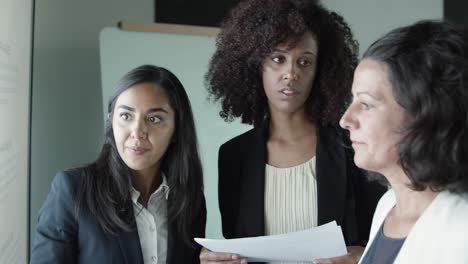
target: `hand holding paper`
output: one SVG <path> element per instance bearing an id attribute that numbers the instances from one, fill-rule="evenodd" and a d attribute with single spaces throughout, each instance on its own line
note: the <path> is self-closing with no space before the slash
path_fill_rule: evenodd
<path id="1" fill-rule="evenodd" d="M 212 251 L 234 253 L 247 258 L 249 262 L 292 261 L 311 261 L 318 258 L 327 258 L 345 255 L 347 253 L 345 244 L 341 229 L 334 221 L 329 223 L 315 228 L 302 231 L 279 235 L 255 237 L 235 239 L 220 240 L 195 238 L 196 242 Z"/>

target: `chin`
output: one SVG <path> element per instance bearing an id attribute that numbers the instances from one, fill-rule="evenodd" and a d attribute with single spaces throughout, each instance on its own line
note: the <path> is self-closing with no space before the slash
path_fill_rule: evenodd
<path id="1" fill-rule="evenodd" d="M 145 164 L 140 164 L 142 163 L 132 161 L 128 162 L 124 160 L 124 162 L 128 168 L 129 167 L 131 170 L 138 171 L 143 170 L 149 167 Z"/>
<path id="2" fill-rule="evenodd" d="M 294 105 L 287 105 L 289 106 L 285 106 L 280 110 L 284 113 L 293 114 L 301 111 L 303 109 L 300 107 L 298 107 Z"/>
<path id="3" fill-rule="evenodd" d="M 360 168 L 366 170 L 371 170 L 371 167 L 367 159 L 360 157 L 359 157 L 356 155 L 355 154 L 354 161 L 355 165 Z"/>
<path id="4" fill-rule="evenodd" d="M 146 164 L 131 164 L 133 165 L 128 167 L 135 171 L 143 171 L 148 169 L 152 166 L 150 166 Z"/>

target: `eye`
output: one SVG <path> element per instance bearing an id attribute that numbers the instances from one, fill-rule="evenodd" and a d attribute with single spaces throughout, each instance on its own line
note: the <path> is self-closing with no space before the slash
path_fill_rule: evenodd
<path id="1" fill-rule="evenodd" d="M 152 117 L 148 117 L 148 121 L 154 124 L 157 124 L 161 122 L 162 120 L 162 119 L 156 116 L 150 116 Z"/>
<path id="2" fill-rule="evenodd" d="M 120 118 L 126 121 L 131 119 L 131 115 L 128 113 L 124 112 L 119 114 Z"/>
<path id="3" fill-rule="evenodd" d="M 298 62 L 299 65 L 305 67 L 310 66 L 312 63 L 312 61 L 308 59 L 300 59 Z"/>
<path id="4" fill-rule="evenodd" d="M 283 56 L 275 56 L 271 57 L 271 60 L 276 63 L 283 63 L 285 61 L 285 57 Z"/>
<path id="5" fill-rule="evenodd" d="M 371 109 L 373 107 L 371 105 L 364 102 L 360 102 L 361 106 L 362 109 L 367 110 Z"/>

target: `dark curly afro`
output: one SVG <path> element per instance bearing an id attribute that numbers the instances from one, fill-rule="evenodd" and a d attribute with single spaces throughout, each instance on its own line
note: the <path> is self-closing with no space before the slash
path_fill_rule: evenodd
<path id="1" fill-rule="evenodd" d="M 316 77 L 312 89 L 311 95 L 306 102 L 307 113 L 313 122 L 330 123 L 337 123 L 346 108 L 350 95 L 353 72 L 357 64 L 358 45 L 352 36 L 351 30 L 341 16 L 324 8 L 318 1 L 308 0 L 246 0 L 239 3 L 223 21 L 221 33 L 217 37 L 216 50 L 210 62 L 208 71 L 205 77 L 208 90 L 212 98 L 221 102 L 223 108 L 219 115 L 227 121 L 231 121 L 240 116 L 242 123 L 258 125 L 269 115 L 267 100 L 262 83 L 262 63 L 277 45 L 289 41 L 294 44 L 300 39 L 305 32 L 309 31 L 315 35 L 319 47 Z"/>

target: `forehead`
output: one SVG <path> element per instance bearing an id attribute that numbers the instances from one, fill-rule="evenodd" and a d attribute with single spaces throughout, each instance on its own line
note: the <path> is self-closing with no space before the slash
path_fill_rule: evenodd
<path id="1" fill-rule="evenodd" d="M 365 92 L 378 94 L 382 96 L 389 96 L 393 97 L 392 88 L 389 76 L 389 70 L 387 65 L 370 58 L 366 58 L 361 61 L 355 70 L 354 79 L 352 87 L 353 93 Z"/>
<path id="2" fill-rule="evenodd" d="M 116 106 L 121 105 L 125 105 L 130 106 L 135 108 L 140 107 L 152 107 L 156 106 L 161 107 L 165 106 L 169 107 L 169 99 L 164 89 L 155 85 L 151 83 L 140 83 L 130 87 L 119 95 L 116 101 Z"/>
<path id="3" fill-rule="evenodd" d="M 318 45 L 316 39 L 316 37 L 310 32 L 306 32 L 297 42 L 294 46 L 291 47 L 290 42 L 288 41 L 284 43 L 280 43 L 276 48 L 277 48 L 281 50 L 286 50 L 288 51 L 293 50 L 308 51 L 317 54 L 318 49 Z"/>

